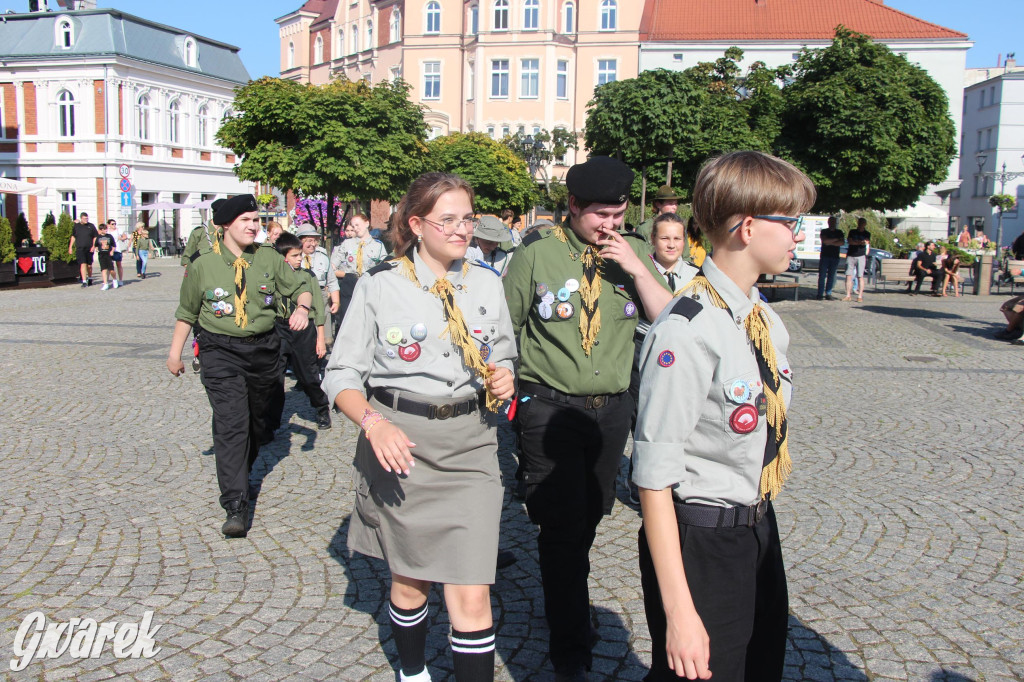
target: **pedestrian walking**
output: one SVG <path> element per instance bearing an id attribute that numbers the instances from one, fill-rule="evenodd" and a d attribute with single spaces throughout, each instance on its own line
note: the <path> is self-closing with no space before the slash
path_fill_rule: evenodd
<path id="1" fill-rule="evenodd" d="M 92 285 L 92 271 L 95 249 L 95 242 L 98 232 L 96 228 L 88 219 L 88 213 L 79 213 L 78 219 L 74 225 L 67 253 L 75 253 L 77 262 L 80 268 L 81 287 L 87 287 Z"/>
<path id="2" fill-rule="evenodd" d="M 150 238 L 148 229 L 143 223 L 139 223 L 137 227 L 139 228 L 138 238 L 136 244 L 138 259 L 141 264 L 139 267 L 139 278 L 145 279 L 147 275 L 147 269 L 150 251 L 155 247 L 155 242 Z"/>
<path id="3" fill-rule="evenodd" d="M 867 229 L 867 220 L 862 217 L 857 220 L 856 229 L 850 231 L 847 236 L 847 245 L 846 294 L 843 300 L 850 301 L 852 294 L 856 289 L 858 303 L 862 302 L 865 285 L 866 259 L 870 252 L 870 233 Z"/>
<path id="4" fill-rule="evenodd" d="M 116 271 L 115 287 L 123 285 L 123 268 L 122 264 L 123 256 L 122 248 L 125 244 L 127 240 L 127 236 L 118 228 L 116 219 L 111 218 L 106 221 L 107 229 L 107 234 L 114 238 L 114 250 L 112 254 L 112 258 Z"/>
<path id="5" fill-rule="evenodd" d="M 371 236 L 369 218 L 360 212 L 351 218 L 344 232 L 348 237 L 331 252 L 330 266 L 337 279 L 338 287 L 338 305 L 333 322 L 335 331 L 339 327 L 349 306 L 358 278 L 384 260 L 387 256 L 387 250 L 383 243 Z"/>
<path id="6" fill-rule="evenodd" d="M 638 539 L 644 603 L 652 644 L 652 668 L 645 680 L 710 679 L 728 682 L 781 680 L 786 652 L 788 596 L 777 523 L 772 505 L 791 469 L 786 411 L 790 403 L 792 375 L 787 356 L 789 336 L 779 316 L 762 301 L 755 285 L 759 275 L 786 272 L 795 247 L 802 239 L 798 216 L 812 207 L 816 193 L 810 180 L 794 166 L 760 152 L 734 152 L 708 162 L 698 175 L 693 196 L 694 217 L 715 248 L 683 292 L 654 322 L 643 348 L 639 415 L 636 428 L 634 481 L 639 485 L 643 522 Z"/>
<path id="7" fill-rule="evenodd" d="M 98 235 L 95 241 L 95 247 L 98 257 L 102 280 L 103 284 L 101 290 L 105 291 L 109 289 L 112 281 L 113 287 L 117 288 L 119 284 L 115 274 L 113 255 L 116 249 L 116 239 L 108 233 L 108 225 L 102 222 L 98 229 Z"/>
<path id="8" fill-rule="evenodd" d="M 639 236 L 619 234 L 634 173 L 619 160 L 596 156 L 569 169 L 566 180 L 569 196 L 569 216 L 562 225 L 534 232 L 517 248 L 504 282 L 513 327 L 521 343 L 520 380 L 516 419 L 521 476 L 526 483 L 526 503 L 531 520 L 539 526 L 538 548 L 552 663 L 560 680 L 584 680 L 597 634 L 591 623 L 588 583 L 590 551 L 600 519 L 611 511 L 615 497 L 615 479 L 630 428 L 634 402 L 628 392 L 635 330 L 641 316 L 655 317 L 672 297 L 651 262 L 649 245 Z"/>
<path id="9" fill-rule="evenodd" d="M 827 227 L 819 233 L 821 248 L 819 259 L 817 289 L 817 300 L 825 300 L 832 301 L 836 300 L 832 295 L 835 279 L 841 256 L 841 248 L 845 241 L 845 236 L 842 231 L 838 229 L 838 220 L 836 216 L 829 216 L 827 220 Z"/>
<path id="10" fill-rule="evenodd" d="M 307 223 L 299 227 L 296 235 L 302 241 L 303 251 L 301 262 L 301 267 L 311 271 L 316 275 L 321 291 L 321 295 L 325 306 L 332 315 L 337 313 L 340 305 L 339 283 L 334 271 L 331 267 L 330 258 L 326 251 L 321 245 L 321 235 L 313 225 Z M 333 325 L 325 328 L 326 342 L 330 345 L 333 341 Z"/>
<path id="11" fill-rule="evenodd" d="M 442 583 L 452 628 L 451 641 L 455 679 L 461 682 L 493 680 L 495 640 L 489 594 L 494 578 L 503 491 L 497 458 L 496 422 L 499 403 L 513 395 L 513 366 L 517 348 L 499 277 L 463 259 L 475 227 L 472 189 L 463 179 L 450 174 L 428 173 L 415 179 L 392 218 L 392 233 L 398 258 L 374 266 L 358 283 L 329 362 L 323 386 L 333 404 L 361 428 L 353 470 L 357 505 L 349 526 L 348 547 L 357 552 L 386 560 L 391 573 L 390 620 L 404 682 L 430 680 L 424 661 L 427 626 L 427 599 L 431 583 Z"/>
<path id="12" fill-rule="evenodd" d="M 264 420 L 267 401 L 277 377 L 280 343 L 274 328 L 278 299 L 293 296 L 297 306 L 289 319 L 290 328 L 297 331 L 307 328 L 313 295 L 306 279 L 293 271 L 275 249 L 253 245 L 258 229 L 258 207 L 253 195 L 241 195 L 213 202 L 213 221 L 224 229 L 221 253 L 207 252 L 192 262 L 182 283 L 174 330 L 166 366 L 175 377 L 185 372 L 180 353 L 197 322 L 200 330 L 197 337 L 201 360 L 200 377 L 213 411 L 212 428 L 221 505 L 227 513 L 221 531 L 228 537 L 244 537 L 248 530 L 248 477 L 259 450 L 259 439 L 265 432 Z"/>

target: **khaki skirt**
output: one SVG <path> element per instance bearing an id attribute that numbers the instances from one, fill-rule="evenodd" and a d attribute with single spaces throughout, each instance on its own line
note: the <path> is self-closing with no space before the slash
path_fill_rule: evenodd
<path id="1" fill-rule="evenodd" d="M 407 477 L 383 470 L 364 434 L 360 433 L 352 472 L 357 496 L 347 539 L 349 549 L 365 555 L 386 560 L 392 572 L 409 578 L 447 584 L 481 585 L 494 583 L 503 490 L 497 457 L 496 414 L 476 412 L 444 420 L 434 420 L 399 412 L 371 398 L 370 405 L 403 430 L 416 447 L 411 449 L 416 462 Z M 404 397 L 439 404 L 462 402 L 465 398 L 446 400 L 403 393 Z"/>

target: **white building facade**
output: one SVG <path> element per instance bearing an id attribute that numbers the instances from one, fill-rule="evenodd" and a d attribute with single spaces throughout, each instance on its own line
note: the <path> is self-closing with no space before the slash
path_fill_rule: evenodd
<path id="1" fill-rule="evenodd" d="M 197 209 L 146 211 L 139 206 L 159 202 L 189 205 L 253 190 L 251 183 L 240 182 L 234 174 L 235 156 L 216 144 L 214 136 L 222 120 L 231 114 L 235 88 L 250 80 L 235 47 L 109 9 L 5 15 L 0 28 L 0 172 L 9 177 L 43 185 L 48 191 L 40 197 L 6 195 L 2 213 L 12 220 L 24 211 L 35 239 L 47 213 L 87 213 L 94 224 L 115 217 L 122 227 L 141 220 L 154 227 L 163 246 L 171 246 L 204 217 Z M 128 178 L 118 173 L 121 166 L 128 166 Z M 127 179 L 127 193 L 120 185 Z"/>

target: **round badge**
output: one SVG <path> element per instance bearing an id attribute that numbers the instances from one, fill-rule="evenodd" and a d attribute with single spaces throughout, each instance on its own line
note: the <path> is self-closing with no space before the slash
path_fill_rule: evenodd
<path id="1" fill-rule="evenodd" d="M 671 366 L 675 362 L 675 357 L 673 351 L 666 350 L 659 353 L 658 358 L 658 364 L 662 367 L 666 368 Z"/>
<path id="2" fill-rule="evenodd" d="M 543 283 L 539 283 L 536 287 L 536 293 L 538 297 L 543 297 L 550 291 L 547 285 Z"/>
<path id="3" fill-rule="evenodd" d="M 393 327 L 386 330 L 385 340 L 392 345 L 398 345 L 402 338 L 402 332 L 398 327 Z"/>
<path id="4" fill-rule="evenodd" d="M 566 281 L 564 286 L 570 293 L 574 293 L 579 290 L 580 285 L 578 280 L 571 278 Z"/>
<path id="5" fill-rule="evenodd" d="M 731 415 L 729 420 L 730 426 L 734 432 L 741 434 L 746 434 L 750 433 L 756 429 L 758 422 L 758 412 L 754 405 L 748 404 L 744 404 L 737 407 Z"/>
<path id="6" fill-rule="evenodd" d="M 226 291 L 223 289 L 218 287 L 213 292 L 215 297 L 221 298 L 225 296 L 226 296 Z"/>
<path id="7" fill-rule="evenodd" d="M 559 290 L 557 294 L 557 298 L 561 301 L 567 301 L 571 295 L 568 289 L 563 287 Z"/>
<path id="8" fill-rule="evenodd" d="M 410 332 L 410 336 L 417 341 L 421 341 L 425 339 L 427 335 L 427 326 L 423 323 L 415 323 L 411 328 Z"/>
<path id="9" fill-rule="evenodd" d="M 386 357 L 394 359 L 397 355 L 394 349 L 389 348 L 385 351 Z"/>
<path id="10" fill-rule="evenodd" d="M 548 292 L 541 299 L 543 303 L 550 304 L 554 303 L 555 298 L 554 293 Z"/>
<path id="11" fill-rule="evenodd" d="M 538 306 L 538 313 L 542 319 L 546 320 L 551 318 L 552 313 L 552 309 L 549 303 L 542 302 Z"/>
<path id="12" fill-rule="evenodd" d="M 755 399 L 754 403 L 756 407 L 757 411 L 760 416 L 765 416 L 767 409 L 767 399 L 765 394 L 761 392 Z"/>
<path id="13" fill-rule="evenodd" d="M 635 316 L 637 312 L 637 306 L 632 302 L 627 302 L 624 307 L 624 314 L 630 318 Z"/>
<path id="14" fill-rule="evenodd" d="M 747 382 L 740 380 L 736 380 L 731 384 L 729 391 L 729 397 L 732 402 L 739 404 L 745 403 L 750 399 L 751 393 L 751 389 Z"/>
<path id="15" fill-rule="evenodd" d="M 491 353 L 491 347 L 485 343 L 480 345 L 480 356 L 483 361 L 487 361 Z"/>
<path id="16" fill-rule="evenodd" d="M 220 309 L 215 309 L 214 312 L 215 317 L 219 318 L 222 317 L 223 313 Z"/>
<path id="17" fill-rule="evenodd" d="M 349 263 L 353 263 L 355 261 L 355 257 L 353 255 L 349 255 L 348 257 L 348 261 Z"/>
<path id="18" fill-rule="evenodd" d="M 212 303 L 211 307 L 214 312 L 221 312 L 225 303 L 222 301 L 216 301 Z"/>
<path id="19" fill-rule="evenodd" d="M 418 343 L 406 346 L 401 346 L 398 351 L 399 357 L 406 362 L 410 362 L 415 360 L 420 356 L 421 350 Z"/>
<path id="20" fill-rule="evenodd" d="M 560 319 L 568 319 L 572 317 L 574 313 L 574 308 L 572 304 L 568 302 L 561 302 L 556 306 L 555 312 Z"/>
<path id="21" fill-rule="evenodd" d="M 224 303 L 222 306 L 222 311 L 226 314 L 232 314 L 234 311 L 232 304 Z"/>

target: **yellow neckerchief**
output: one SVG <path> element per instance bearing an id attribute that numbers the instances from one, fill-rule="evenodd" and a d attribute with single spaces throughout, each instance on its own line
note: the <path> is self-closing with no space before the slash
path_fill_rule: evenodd
<path id="1" fill-rule="evenodd" d="M 572 250 L 567 234 L 561 225 L 551 227 L 553 236 L 567 246 L 571 260 L 575 261 L 579 258 L 583 267 L 583 276 L 580 282 L 581 311 L 579 326 L 581 337 L 581 345 L 585 353 L 589 357 L 601 327 L 601 318 L 598 302 L 601 293 L 602 281 L 603 260 L 596 246 L 587 244 L 578 257 Z"/>
<path id="2" fill-rule="evenodd" d="M 454 299 L 454 288 L 446 276 L 436 279 L 434 284 L 428 291 L 441 300 L 447 325 L 439 338 L 443 338 L 447 333 L 453 345 L 461 350 L 465 366 L 476 373 L 485 384 L 493 373 L 482 358 L 479 350 L 472 341 L 463 315 Z M 415 271 L 415 266 L 410 255 L 412 248 L 400 260 L 401 273 L 418 287 L 422 288 Z M 487 389 L 486 396 L 486 408 L 492 412 L 497 412 L 501 401 Z M 468 272 L 471 265 L 464 260 L 462 270 L 463 278 Z"/>
<path id="3" fill-rule="evenodd" d="M 303 254 L 303 259 L 304 265 L 302 266 L 306 269 L 311 269 L 311 258 L 309 254 Z"/>
<path id="4" fill-rule="evenodd" d="M 356 272 L 357 276 L 361 276 L 363 273 L 363 264 L 362 260 L 363 250 L 363 242 L 361 238 L 358 242 L 357 248 L 355 256 L 356 262 Z"/>
<path id="5" fill-rule="evenodd" d="M 792 471 L 792 462 L 788 447 L 788 429 L 785 405 L 781 395 L 781 384 L 779 376 L 776 353 L 770 335 L 770 319 L 760 304 L 756 304 L 744 320 L 745 330 L 754 347 L 767 405 L 765 417 L 769 427 L 768 440 L 766 447 L 766 461 L 763 465 L 759 483 L 759 496 L 771 500 L 777 496 Z M 714 307 L 729 310 L 728 306 L 701 270 L 680 292 L 691 290 L 704 294 Z M 774 450 L 774 457 L 769 457 Z"/>
<path id="6" fill-rule="evenodd" d="M 245 308 L 247 301 L 245 270 L 250 266 L 250 262 L 244 258 L 245 250 L 243 249 L 230 265 L 234 268 L 234 279 L 235 289 L 234 302 L 235 322 L 238 327 L 244 329 L 248 323 L 248 318 Z M 228 249 L 228 256 L 232 255 Z"/>

